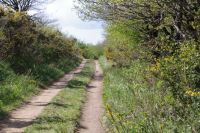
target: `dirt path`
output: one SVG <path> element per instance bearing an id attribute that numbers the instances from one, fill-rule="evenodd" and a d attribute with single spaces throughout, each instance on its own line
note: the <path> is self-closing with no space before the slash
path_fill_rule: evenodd
<path id="1" fill-rule="evenodd" d="M 29 103 L 22 107 L 12 112 L 11 117 L 7 120 L 1 122 L 0 125 L 0 133 L 20 133 L 24 131 L 26 127 L 32 124 L 37 116 L 41 113 L 44 108 L 51 102 L 52 98 L 56 96 L 68 83 L 74 76 L 77 72 L 78 74 L 84 66 L 86 62 L 85 60 L 83 61 L 82 61 L 81 65 L 74 70 L 70 72 L 60 79 L 47 89 L 43 91 L 37 96 L 32 99 Z"/>
<path id="2" fill-rule="evenodd" d="M 102 125 L 100 121 L 103 115 L 103 110 L 102 93 L 102 71 L 97 61 L 95 61 L 96 65 L 96 71 L 95 71 L 93 79 L 89 85 L 87 92 L 88 99 L 82 111 L 82 116 L 79 129 L 78 129 L 77 133 L 105 133 L 105 132 Z"/>

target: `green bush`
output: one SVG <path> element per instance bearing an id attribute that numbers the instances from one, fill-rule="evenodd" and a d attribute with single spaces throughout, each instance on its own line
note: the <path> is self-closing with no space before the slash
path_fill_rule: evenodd
<path id="1" fill-rule="evenodd" d="M 5 62 L 0 62 L 0 82 L 4 81 L 13 75 L 14 75 L 14 72 L 9 68 L 8 64 L 4 63 Z"/>
<path id="2" fill-rule="evenodd" d="M 74 40 L 65 36 L 57 29 L 51 26 L 47 26 L 39 23 L 36 21 L 32 21 L 32 17 L 27 14 L 27 12 L 20 12 L 14 11 L 9 8 L 0 7 L 0 23 L 3 24 L 0 31 L 0 38 L 1 36 L 0 43 L 0 60 L 3 59 L 8 62 L 9 62 L 14 71 L 20 73 L 25 73 L 31 69 L 35 66 L 42 64 L 50 64 L 64 58 L 68 59 L 77 60 L 83 55 L 74 50 Z"/>
<path id="3" fill-rule="evenodd" d="M 77 42 L 75 46 L 76 48 L 77 46 L 80 50 L 80 52 L 84 58 L 89 59 L 97 59 L 104 54 L 104 45 L 102 44 L 92 45 L 88 45 L 82 42 Z"/>

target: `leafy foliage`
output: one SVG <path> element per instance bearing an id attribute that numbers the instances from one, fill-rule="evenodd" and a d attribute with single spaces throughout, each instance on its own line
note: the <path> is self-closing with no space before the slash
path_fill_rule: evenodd
<path id="1" fill-rule="evenodd" d="M 2 4 L 10 7 L 16 11 L 27 11 L 36 6 L 36 5 L 40 5 L 45 2 L 42 0 L 0 0 L 0 4 Z"/>
<path id="2" fill-rule="evenodd" d="M 103 44 L 93 45 L 88 45 L 82 42 L 78 42 L 75 44 L 75 48 L 76 47 L 81 51 L 79 51 L 83 56 L 84 58 L 89 59 L 97 59 L 104 54 L 104 46 Z"/>
<path id="3" fill-rule="evenodd" d="M 149 133 L 162 132 L 186 132 L 190 133 L 199 131 L 199 117 L 198 110 L 196 106 L 198 102 L 197 98 L 199 98 L 200 94 L 195 94 L 196 96 L 192 98 L 193 102 L 189 103 L 190 99 L 185 99 L 189 104 L 185 105 L 178 100 L 173 97 L 173 93 L 164 86 L 165 81 L 156 82 L 154 78 L 148 78 L 153 75 L 147 75 L 148 72 L 144 69 L 150 65 L 139 60 L 135 60 L 133 65 L 130 69 L 124 68 L 113 68 L 113 63 L 107 61 L 106 58 L 103 57 L 99 60 L 104 71 L 104 75 L 103 84 L 104 88 L 103 93 L 104 104 L 106 105 L 105 114 L 106 118 L 107 132 L 129 132 L 138 133 L 145 132 Z M 182 97 L 191 97 L 185 93 Z M 156 84 L 153 86 L 148 84 L 151 82 Z M 191 94 L 193 92 L 187 92 Z"/>
<path id="4" fill-rule="evenodd" d="M 102 20 L 106 22 L 107 26 L 105 27 L 107 32 L 105 44 L 106 46 L 105 55 L 113 65 L 123 70 L 124 77 L 127 81 L 121 84 L 131 81 L 135 82 L 135 80 L 141 79 L 140 86 L 142 85 L 145 87 L 138 87 L 136 83 L 130 84 L 136 87 L 139 95 L 141 96 L 145 92 L 151 94 L 141 97 L 147 101 L 153 100 L 156 104 L 140 102 L 141 106 L 137 107 L 140 104 L 136 104 L 127 110 L 123 108 L 127 113 L 135 108 L 143 108 L 150 105 L 163 113 L 154 112 L 148 113 L 147 120 L 152 122 L 139 130 L 130 130 L 136 132 L 198 132 L 199 128 L 196 124 L 199 125 L 199 115 L 200 101 L 199 97 L 200 89 L 200 55 L 199 43 L 200 25 L 199 16 L 200 2 L 196 0 L 192 1 L 192 0 L 142 0 L 77 0 L 81 6 L 77 7 L 78 10 L 84 19 Z M 161 121 L 149 118 L 155 116 L 154 113 L 157 113 L 156 117 L 169 121 L 168 124 L 177 122 L 177 127 L 180 123 L 185 129 L 189 125 L 188 129 L 180 131 L 176 129 L 172 131 L 169 127 L 162 131 L 158 127 L 154 128 L 155 126 L 164 123 Z M 111 85 L 111 92 L 106 92 L 111 98 L 108 97 L 108 99 L 114 100 L 123 98 L 124 93 L 131 97 L 132 97 L 131 92 L 118 88 L 116 88 L 117 97 Z M 120 109 L 116 107 L 119 103 L 117 104 L 113 104 L 116 113 L 120 113 Z M 130 118 L 134 119 L 141 116 L 137 113 L 132 113 L 137 116 Z M 110 88 L 111 82 L 108 82 L 105 86 Z M 172 111 L 163 108 L 166 107 L 171 107 Z M 118 124 L 119 128 L 123 129 L 123 125 Z M 139 72 L 136 66 L 141 66 Z M 138 123 L 144 125 L 140 119 Z M 120 103 L 120 106 L 122 106 L 127 103 Z M 133 123 L 128 126 L 132 129 Z M 154 94 L 155 99 L 152 99 L 152 94 Z M 131 101 L 134 102 L 138 100 L 137 98 Z M 138 77 L 134 77 L 136 73 Z M 152 110 L 149 106 L 148 110 Z M 127 130 L 119 130 L 124 132 Z M 161 106 L 159 102 L 163 103 Z M 115 120 L 111 122 L 114 124 Z"/>
<path id="5" fill-rule="evenodd" d="M 6 118 L 11 111 L 24 102 L 33 95 L 38 93 L 40 89 L 37 88 L 46 88 L 51 82 L 60 77 L 74 68 L 79 64 L 82 58 L 82 54 L 81 54 L 78 46 L 75 50 L 75 45 L 76 39 L 68 37 L 55 28 L 50 26 L 44 25 L 36 21 L 33 21 L 29 15 L 24 11 L 15 11 L 7 7 L 0 6 L 0 25 L 1 23 L 0 32 L 0 119 Z"/>
<path id="6" fill-rule="evenodd" d="M 28 69 L 31 69 L 40 64 L 45 63 L 50 64 L 48 63 L 54 62 L 62 58 L 66 58 L 75 59 L 80 57 L 82 55 L 75 55 L 75 51 L 73 51 L 73 43 L 74 45 L 73 39 L 65 37 L 60 31 L 52 27 L 50 27 L 40 24 L 35 23 L 37 22 L 32 21 L 30 16 L 25 12 L 16 12 L 9 9 L 5 9 L 1 8 L 0 11 L 1 12 L 0 21 L 2 23 L 1 32 L 1 37 L 2 35 L 0 50 L 1 56 L 0 54 L 0 59 L 10 62 L 12 67 L 15 71 L 23 73 L 28 71 Z"/>

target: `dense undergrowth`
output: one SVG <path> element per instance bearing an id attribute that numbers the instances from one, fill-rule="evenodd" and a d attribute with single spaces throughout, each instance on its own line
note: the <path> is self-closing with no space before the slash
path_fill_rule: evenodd
<path id="1" fill-rule="evenodd" d="M 46 133 L 70 133 L 74 132 L 78 123 L 77 123 L 80 118 L 81 114 L 81 108 L 83 105 L 86 98 L 86 94 L 85 90 L 91 79 L 95 69 L 95 65 L 93 60 L 89 60 L 85 65 L 81 72 L 74 77 L 69 83 L 67 87 L 59 93 L 45 109 L 42 114 L 38 117 L 35 123 L 26 129 L 25 133 L 39 133 L 37 132 Z"/>
<path id="2" fill-rule="evenodd" d="M 120 0 L 75 0 L 81 5 L 76 8 L 84 19 L 101 21 L 105 21 L 106 39 L 104 42 L 106 58 L 112 63 L 112 68 L 104 68 L 104 85 L 105 93 L 108 104 L 107 110 L 109 115 L 108 118 L 110 124 L 108 128 L 112 129 L 111 127 L 115 128 L 115 132 L 199 132 L 200 128 L 200 55 L 200 1 L 196 0 Z M 112 118 L 112 112 L 116 113 L 115 117 L 120 115 L 119 120 L 122 116 L 122 120 L 117 121 Z"/>
<path id="3" fill-rule="evenodd" d="M 99 60 L 104 72 L 103 85 L 103 95 L 104 103 L 106 107 L 106 113 L 105 111 L 106 118 L 107 132 L 133 132 L 140 133 L 144 132 L 149 133 L 171 132 L 186 133 L 199 132 L 199 117 L 198 110 L 196 111 L 194 105 L 189 105 L 184 107 L 184 110 L 178 110 L 178 113 L 176 109 L 183 105 L 182 103 L 174 99 L 171 92 L 164 91 L 158 86 L 149 86 L 144 76 L 146 73 L 142 70 L 149 64 L 143 64 L 139 63 L 140 61 L 136 62 L 133 68 L 129 69 L 113 68 L 113 63 L 109 62 L 104 56 Z M 181 111 L 182 115 L 178 114 L 180 113 Z"/>

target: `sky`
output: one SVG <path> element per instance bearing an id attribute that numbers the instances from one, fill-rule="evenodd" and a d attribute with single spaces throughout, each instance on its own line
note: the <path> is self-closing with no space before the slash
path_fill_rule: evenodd
<path id="1" fill-rule="evenodd" d="M 92 44 L 94 45 L 103 41 L 104 39 L 103 33 L 104 31 L 100 22 L 90 21 L 91 22 L 86 21 L 82 21 L 78 16 L 76 11 L 74 8 L 74 4 L 73 0 L 53 0 L 55 1 L 50 3 L 46 5 L 45 6 L 44 11 L 46 15 L 47 15 L 49 19 L 54 19 L 57 21 L 53 23 L 62 31 L 62 32 L 68 34 L 66 35 L 71 35 L 77 38 L 77 39 L 86 43 Z"/>

